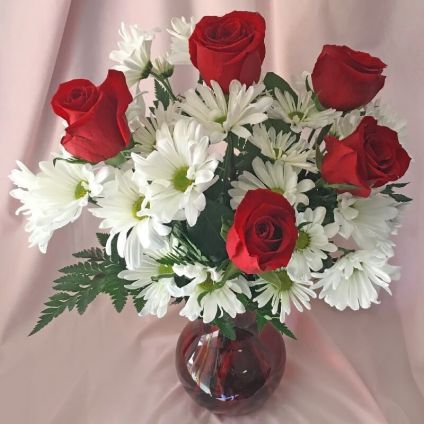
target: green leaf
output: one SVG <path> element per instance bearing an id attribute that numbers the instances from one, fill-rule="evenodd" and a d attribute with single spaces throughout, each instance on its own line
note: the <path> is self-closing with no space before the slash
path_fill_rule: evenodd
<path id="1" fill-rule="evenodd" d="M 264 81 L 265 86 L 267 90 L 268 90 L 274 94 L 274 88 L 278 88 L 283 92 L 288 91 L 293 98 L 296 103 L 298 99 L 298 97 L 296 93 L 287 81 L 286 82 L 283 78 L 272 72 L 268 72 L 265 76 Z"/>
<path id="2" fill-rule="evenodd" d="M 256 321 L 258 332 L 261 332 L 265 325 L 269 322 L 264 316 L 260 314 L 256 314 Z"/>
<path id="3" fill-rule="evenodd" d="M 73 296 L 71 294 L 63 293 L 56 293 L 50 297 L 48 302 L 46 302 L 46 306 L 50 306 L 43 310 L 35 326 L 29 335 L 32 335 L 36 333 L 46 326 L 49 323 L 63 312 L 73 300 Z"/>
<path id="4" fill-rule="evenodd" d="M 323 159 L 323 155 L 321 151 L 318 143 L 317 142 L 315 151 L 316 150 L 315 154 L 316 160 L 316 164 L 319 171 L 321 171 L 322 163 Z"/>
<path id="5" fill-rule="evenodd" d="M 390 196 L 396 201 L 402 203 L 404 203 L 412 201 L 412 199 L 404 195 L 395 193 L 390 193 Z"/>
<path id="6" fill-rule="evenodd" d="M 187 228 L 187 230 L 191 240 L 198 246 L 202 253 L 211 259 L 215 262 L 219 263 L 227 257 L 226 251 L 225 242 L 221 236 L 221 231 L 223 219 L 227 221 L 231 221 L 233 217 L 233 213 L 231 209 L 222 204 L 207 198 L 206 208 L 199 216 L 195 226 Z"/>
<path id="7" fill-rule="evenodd" d="M 93 247 L 93 248 L 83 250 L 79 252 L 73 254 L 74 257 L 79 258 L 88 259 L 94 261 L 102 261 L 105 259 L 104 256 L 103 251 L 102 249 Z"/>
<path id="8" fill-rule="evenodd" d="M 154 81 L 154 87 L 156 99 L 162 103 L 164 108 L 167 109 L 167 106 L 168 108 L 170 102 L 170 98 L 168 93 L 161 83 L 156 79 Z"/>
<path id="9" fill-rule="evenodd" d="M 91 262 L 78 262 L 80 263 L 73 264 L 65 267 L 59 270 L 59 272 L 66 274 L 74 274 L 93 275 L 93 276 L 101 272 L 102 272 L 102 268 L 99 264 Z"/>
<path id="10" fill-rule="evenodd" d="M 105 233 L 96 233 L 97 239 L 99 243 L 102 247 L 105 247 L 108 239 L 109 238 L 109 234 Z"/>
<path id="11" fill-rule="evenodd" d="M 128 295 L 128 291 L 125 287 L 126 282 L 114 275 L 112 275 L 106 278 L 106 283 L 104 287 L 103 291 L 111 296 L 112 302 L 117 312 L 121 312 L 123 309 L 126 303 Z"/>
<path id="12" fill-rule="evenodd" d="M 224 315 L 221 317 L 217 317 L 213 322 L 212 320 L 212 325 L 216 325 L 225 337 L 226 337 L 231 340 L 235 340 L 236 338 L 236 332 L 233 324 L 230 317 Z"/>
<path id="13" fill-rule="evenodd" d="M 295 336 L 289 328 L 283 323 L 282 324 L 278 318 L 273 318 L 271 321 L 272 325 L 281 333 L 295 340 L 297 340 Z"/>
<path id="14" fill-rule="evenodd" d="M 78 312 L 82 315 L 86 311 L 87 307 L 97 296 L 103 289 L 106 282 L 103 274 L 100 276 L 94 278 L 89 286 L 85 289 L 81 291 L 78 297 L 76 304 Z"/>
<path id="15" fill-rule="evenodd" d="M 135 295 L 133 295 L 133 303 L 135 308 L 138 313 L 140 313 L 144 306 L 146 302 L 144 298 L 138 297 Z"/>
<path id="16" fill-rule="evenodd" d="M 316 145 L 320 145 L 321 143 L 331 130 L 332 124 L 330 124 L 322 128 L 315 141 Z"/>
<path id="17" fill-rule="evenodd" d="M 105 161 L 106 164 L 111 166 L 114 167 L 119 168 L 122 164 L 126 162 L 127 159 L 126 159 L 125 155 L 121 152 L 120 152 L 115 156 L 106 160 Z"/>
<path id="18" fill-rule="evenodd" d="M 49 298 L 45 304 L 46 308 L 41 313 L 38 322 L 30 334 L 34 334 L 66 310 L 71 311 L 76 307 L 79 313 L 83 314 L 86 310 L 89 304 L 94 301 L 98 294 L 103 292 L 110 295 L 113 304 L 118 312 L 122 311 L 127 299 L 129 293 L 125 286 L 125 282 L 117 276 L 121 271 L 125 269 L 125 263 L 123 259 L 118 257 L 117 261 L 114 262 L 112 257 L 109 257 L 103 249 L 95 248 L 91 248 L 76 253 L 74 256 L 87 260 L 86 261 L 64 267 L 60 272 L 64 274 L 55 280 L 53 288 L 57 292 Z M 98 233 L 98 238 L 100 243 L 105 244 L 108 235 Z M 112 250 L 116 251 L 116 239 L 112 241 Z"/>

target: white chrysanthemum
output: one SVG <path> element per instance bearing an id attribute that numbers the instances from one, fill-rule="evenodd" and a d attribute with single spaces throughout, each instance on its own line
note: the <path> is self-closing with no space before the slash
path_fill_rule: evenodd
<path id="1" fill-rule="evenodd" d="M 354 132 L 358 126 L 361 119 L 361 113 L 359 109 L 355 109 L 337 118 L 334 122 L 333 126 L 331 127 L 330 134 L 334 135 L 336 138 L 341 139 L 345 138 Z"/>
<path id="2" fill-rule="evenodd" d="M 143 96 L 147 92 L 141 92 L 137 86 L 133 100 L 128 106 L 126 112 L 126 116 L 130 130 L 135 131 L 142 125 L 141 122 L 143 122 L 145 118 L 146 108 L 145 102 Z"/>
<path id="3" fill-rule="evenodd" d="M 236 181 L 231 182 L 232 187 L 229 191 L 231 198 L 230 203 L 232 208 L 236 209 L 241 202 L 248 191 L 258 189 L 268 189 L 281 194 L 293 205 L 300 203 L 307 205 L 310 201 L 305 193 L 315 187 L 312 180 L 306 179 L 298 181 L 298 176 L 295 170 L 291 166 L 278 161 L 273 163 L 269 162 L 263 162 L 261 158 L 256 157 L 252 163 L 254 174 L 247 171 L 243 172 Z"/>
<path id="4" fill-rule="evenodd" d="M 118 50 L 113 51 L 109 54 L 110 59 L 118 63 L 114 68 L 124 73 L 129 87 L 137 83 L 142 79 L 147 78 L 150 72 L 152 65 L 150 59 L 151 49 L 151 45 L 155 35 L 153 31 L 143 31 L 136 25 L 129 25 L 127 28 L 124 23 L 121 23 L 121 27 L 119 31 L 122 41 L 118 41 Z"/>
<path id="5" fill-rule="evenodd" d="M 393 199 L 389 196 L 385 195 L 373 190 L 371 194 L 368 198 L 355 197 L 349 193 L 344 193 L 337 196 L 338 205 L 334 212 L 334 218 L 336 223 L 340 225 L 339 234 L 346 239 L 352 238 L 361 249 L 372 250 L 379 246 L 390 244 L 389 237 L 392 232 L 392 222 L 398 215 L 398 210 L 394 205 Z"/>
<path id="6" fill-rule="evenodd" d="M 378 303 L 378 288 L 382 288 L 391 294 L 389 287 L 390 281 L 398 278 L 398 267 L 387 264 L 387 258 L 383 256 L 380 252 L 360 250 L 355 252 L 350 253 L 338 259 L 334 265 L 330 268 L 326 269 L 321 273 L 315 273 L 313 277 L 318 278 L 318 282 L 314 284 L 313 288 L 323 288 L 318 296 L 331 306 L 335 307 L 339 310 L 343 310 L 348 307 L 354 310 L 361 308 L 369 308 L 372 303 Z"/>
<path id="7" fill-rule="evenodd" d="M 171 36 L 171 44 L 169 58 L 170 63 L 174 65 L 183 64 L 191 64 L 188 41 L 195 28 L 195 21 L 192 16 L 188 22 L 185 17 L 178 18 L 174 16 L 171 20 L 172 29 L 167 29 L 167 31 Z"/>
<path id="8" fill-rule="evenodd" d="M 203 125 L 209 136 L 212 143 L 224 140 L 227 134 L 231 132 L 242 138 L 246 138 L 251 135 L 250 131 L 244 125 L 252 125 L 260 123 L 267 119 L 266 112 L 272 104 L 272 99 L 264 94 L 265 85 L 261 83 L 247 87 L 235 79 L 230 83 L 228 99 L 228 103 L 220 85 L 214 81 L 211 81 L 211 87 L 203 85 L 198 85 L 196 89 L 191 89 L 186 92 L 185 99 L 181 104 L 182 110 Z"/>
<path id="9" fill-rule="evenodd" d="M 99 199 L 97 203 L 99 207 L 90 209 L 94 216 L 103 219 L 98 228 L 111 230 L 106 249 L 110 255 L 112 239 L 117 235 L 117 250 L 119 255 L 125 258 L 128 268 L 133 267 L 142 249 L 163 247 L 163 237 L 170 233 L 170 228 L 160 222 L 152 212 L 149 206 L 150 199 L 147 184 L 139 184 L 133 179 L 134 174 L 132 170 L 124 172 L 116 170 L 115 179 L 104 185 L 103 198 Z"/>
<path id="10" fill-rule="evenodd" d="M 166 110 L 161 102 L 150 114 L 150 117 L 142 118 L 139 119 L 139 123 L 133 134 L 134 144 L 133 151 L 145 157 L 155 150 L 156 140 L 156 132 L 163 124 L 167 124 L 171 132 L 177 120 L 181 118 L 178 105 L 179 104 L 170 102 Z"/>
<path id="11" fill-rule="evenodd" d="M 365 115 L 374 117 L 377 120 L 379 125 L 388 127 L 397 132 L 400 139 L 406 138 L 406 120 L 398 118 L 395 113 L 391 111 L 387 105 L 382 104 L 380 99 L 376 99 L 365 106 Z"/>
<path id="12" fill-rule="evenodd" d="M 219 284 L 223 276 L 223 272 L 217 271 L 216 268 L 209 268 L 199 264 L 193 265 L 174 265 L 173 268 L 176 274 L 180 276 L 184 276 L 192 280 L 188 285 L 182 287 L 183 295 L 189 297 L 184 307 L 179 314 L 186 317 L 192 321 L 202 316 L 204 322 L 208 323 L 214 320 L 219 312 L 220 317 L 225 311 L 233 318 L 238 314 L 245 312 L 245 306 L 237 299 L 237 294 L 243 294 L 250 298 L 251 294 L 247 281 L 242 277 L 238 277 L 227 281 L 223 284 Z"/>
<path id="13" fill-rule="evenodd" d="M 169 57 L 166 55 L 162 56 L 159 56 L 153 60 L 153 72 L 154 72 L 162 77 L 167 78 L 168 78 L 173 75 L 174 67 L 169 61 Z"/>
<path id="14" fill-rule="evenodd" d="M 308 141 L 302 138 L 296 141 L 297 137 L 290 133 L 276 132 L 275 128 L 272 127 L 267 130 L 265 125 L 260 124 L 253 127 L 253 134 L 248 140 L 253 144 L 260 149 L 262 154 L 270 159 L 282 161 L 294 167 L 309 170 L 317 169 L 314 163 L 315 153 L 313 146 L 313 140 Z"/>
<path id="15" fill-rule="evenodd" d="M 102 191 L 102 183 L 107 175 L 105 167 L 95 174 L 91 165 L 87 164 L 72 164 L 62 160 L 57 160 L 55 165 L 51 162 L 40 162 L 40 173 L 34 175 L 21 162 L 17 162 L 19 169 L 13 170 L 10 175 L 10 179 L 18 188 L 11 191 L 11 196 L 21 200 L 22 206 L 16 211 L 17 215 L 22 212 L 28 219 L 25 230 L 30 233 L 30 246 L 38 245 L 41 252 L 45 253 L 50 239 L 54 231 L 74 221 L 80 217 L 83 208 L 87 205 L 90 196 L 94 197 L 99 195 Z"/>
<path id="16" fill-rule="evenodd" d="M 217 155 L 209 152 L 209 140 L 202 132 L 202 127 L 194 121 L 181 120 L 176 123 L 172 133 L 166 123 L 156 133 L 156 149 L 146 158 L 133 154 L 137 178 L 145 179 L 152 182 L 150 186 L 151 194 L 150 202 L 152 208 L 165 223 L 175 219 L 180 220 L 186 219 L 190 226 L 194 226 L 200 213 L 206 207 L 206 199 L 203 192 L 217 181 L 214 174 L 219 162 Z"/>
<path id="17" fill-rule="evenodd" d="M 290 278 L 286 270 L 280 270 L 267 274 L 268 281 L 261 278 L 254 283 L 256 290 L 259 294 L 253 299 L 258 303 L 258 307 L 262 308 L 270 302 L 272 309 L 272 314 L 279 313 L 281 322 L 285 321 L 286 316 L 290 314 L 291 310 L 291 304 L 293 304 L 299 312 L 303 312 L 303 307 L 310 310 L 310 299 L 316 297 L 315 293 L 312 289 L 310 283 L 295 280 Z"/>
<path id="18" fill-rule="evenodd" d="M 312 97 L 313 93 L 310 91 L 299 92 L 297 100 L 287 91 L 283 92 L 276 87 L 275 92 L 276 99 L 274 102 L 269 112 L 270 117 L 280 119 L 290 125 L 293 132 L 301 132 L 303 128 L 307 128 L 318 129 L 330 124 L 342 113 L 332 109 L 326 109 L 320 112 L 316 107 Z"/>
<path id="19" fill-rule="evenodd" d="M 133 282 L 125 287 L 131 290 L 142 289 L 136 297 L 143 298 L 146 302 L 139 314 L 141 316 L 150 314 L 162 318 L 167 312 L 172 297 L 179 297 L 183 294 L 176 284 L 174 279 L 172 266 L 161 264 L 159 260 L 172 251 L 172 243 L 167 242 L 165 247 L 158 251 L 147 250 L 140 255 L 133 269 L 122 271 L 118 274 L 118 277 Z"/>
<path id="20" fill-rule="evenodd" d="M 334 222 L 323 226 L 323 222 L 326 214 L 326 210 L 322 205 L 313 210 L 308 208 L 303 212 L 296 212 L 296 223 L 298 227 L 300 226 L 299 234 L 293 254 L 287 267 L 287 271 L 290 276 L 296 280 L 301 281 L 311 281 L 311 271 L 319 271 L 323 265 L 323 260 L 327 258 L 329 252 L 336 252 L 338 247 L 328 240 L 337 234 L 339 226 Z"/>

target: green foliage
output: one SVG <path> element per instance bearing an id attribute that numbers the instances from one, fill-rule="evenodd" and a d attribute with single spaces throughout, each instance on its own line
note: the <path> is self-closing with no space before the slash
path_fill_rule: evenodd
<path id="1" fill-rule="evenodd" d="M 383 194 L 386 194 L 393 198 L 396 202 L 402 203 L 406 203 L 412 201 L 412 199 L 402 194 L 396 193 L 395 194 L 394 189 L 401 188 L 402 188 L 409 184 L 410 183 L 394 183 L 392 184 L 388 184 L 382 191 Z"/>
<path id="2" fill-rule="evenodd" d="M 199 247 L 201 251 L 215 263 L 220 263 L 227 257 L 226 253 L 225 242 L 221 235 L 223 221 L 228 222 L 232 222 L 233 212 L 229 207 L 208 198 L 205 210 L 199 215 L 196 225 L 187 229 L 191 240 Z"/>
<path id="3" fill-rule="evenodd" d="M 259 309 L 257 303 L 250 299 L 246 296 L 241 293 L 238 297 L 240 301 L 244 304 L 246 310 L 251 311 L 256 313 L 256 322 L 258 331 L 262 331 L 263 327 L 268 323 L 274 326 L 280 333 L 289 337 L 293 339 L 297 339 L 293 333 L 285 324 L 280 322 L 279 316 L 275 316 L 272 312 L 270 303 Z"/>
<path id="4" fill-rule="evenodd" d="M 214 319 L 211 323 L 213 325 L 217 326 L 224 336 L 231 340 L 235 340 L 236 338 L 236 332 L 231 318 L 228 314 L 224 313 L 221 317 L 218 317 Z"/>
<path id="5" fill-rule="evenodd" d="M 273 94 L 274 94 L 274 90 L 275 88 L 279 88 L 282 92 L 286 91 L 290 93 L 296 103 L 298 99 L 298 97 L 296 93 L 292 88 L 288 82 L 283 79 L 283 78 L 272 72 L 268 72 L 265 76 L 264 81 L 265 86 L 267 90 L 268 90 Z"/>
<path id="6" fill-rule="evenodd" d="M 156 79 L 155 78 L 154 83 L 155 96 L 158 101 L 162 103 L 164 108 L 167 109 L 167 106 L 168 108 L 170 102 L 170 98 L 169 94 L 162 84 Z"/>
<path id="7" fill-rule="evenodd" d="M 55 280 L 53 288 L 56 292 L 48 300 L 45 304 L 46 308 L 41 313 L 36 325 L 29 335 L 34 334 L 40 330 L 66 310 L 71 311 L 75 308 L 81 315 L 85 312 L 89 304 L 93 302 L 100 293 L 109 294 L 116 311 L 121 312 L 126 303 L 128 296 L 133 296 L 134 304 L 138 312 L 143 308 L 144 299 L 135 299 L 140 292 L 136 290 L 128 291 L 125 287 L 126 281 L 118 277 L 119 272 L 125 269 L 125 261 L 117 255 L 116 247 L 112 244 L 114 248 L 111 256 L 107 255 L 104 249 L 94 247 L 77 252 L 72 256 L 85 260 L 65 267 L 60 270 L 63 275 Z M 97 237 L 100 244 L 104 247 L 108 238 L 107 234 L 98 233 Z"/>

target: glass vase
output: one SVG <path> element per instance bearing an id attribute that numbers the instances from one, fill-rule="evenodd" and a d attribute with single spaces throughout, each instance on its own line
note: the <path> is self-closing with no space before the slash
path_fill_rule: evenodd
<path id="1" fill-rule="evenodd" d="M 260 408 L 279 385 L 285 368 L 286 354 L 285 347 L 282 335 L 270 324 L 266 324 L 260 333 L 258 332 L 254 313 L 246 313 L 235 317 L 234 322 L 236 336 L 235 340 L 228 339 L 216 326 L 205 324 L 199 320 L 187 324 L 179 337 L 176 350 L 176 367 L 179 378 L 184 388 L 196 403 L 216 414 L 235 415 L 240 415 L 249 413 Z"/>

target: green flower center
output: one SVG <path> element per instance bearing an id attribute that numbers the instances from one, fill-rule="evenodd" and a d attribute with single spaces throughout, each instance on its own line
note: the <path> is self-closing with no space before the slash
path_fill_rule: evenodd
<path id="1" fill-rule="evenodd" d="M 275 278 L 273 278 L 271 284 L 280 292 L 289 291 L 294 283 L 292 281 L 285 270 L 281 270 L 281 271 L 274 272 Z"/>
<path id="2" fill-rule="evenodd" d="M 183 192 L 185 192 L 189 186 L 193 183 L 193 180 L 190 180 L 187 176 L 188 167 L 181 167 L 175 171 L 172 182 L 176 190 Z"/>
<path id="3" fill-rule="evenodd" d="M 275 187 L 276 188 L 271 188 L 272 193 L 273 192 L 284 196 L 284 192 L 281 188 Z"/>
<path id="4" fill-rule="evenodd" d="M 310 238 L 309 234 L 304 231 L 300 230 L 299 233 L 298 238 L 296 242 L 295 249 L 298 250 L 303 250 L 307 248 L 310 244 Z"/>
<path id="5" fill-rule="evenodd" d="M 75 199 L 79 199 L 85 196 L 89 191 L 87 188 L 88 182 L 85 180 L 81 180 L 77 185 L 75 189 L 74 194 Z"/>
<path id="6" fill-rule="evenodd" d="M 289 118 L 294 121 L 298 122 L 302 121 L 302 120 L 304 117 L 305 116 L 303 112 L 299 111 L 293 111 L 289 113 L 288 114 Z"/>
<path id="7" fill-rule="evenodd" d="M 173 270 L 171 265 L 159 264 L 158 271 L 158 275 L 166 275 L 173 274 Z"/>
<path id="8" fill-rule="evenodd" d="M 214 286 L 215 284 L 210 277 L 209 274 L 208 275 L 207 279 L 198 286 L 202 291 L 205 291 L 210 292 L 214 290 Z"/>
<path id="9" fill-rule="evenodd" d="M 224 115 L 225 116 L 220 116 L 216 118 L 215 118 L 214 122 L 221 124 L 222 124 L 226 121 L 227 117 Z"/>
<path id="10" fill-rule="evenodd" d="M 145 198 L 144 196 L 141 196 L 133 203 L 131 213 L 132 211 L 132 216 L 136 219 L 141 221 L 142 220 L 146 217 L 144 216 L 139 216 L 136 214 L 140 211 L 142 203 L 143 202 Z"/>

